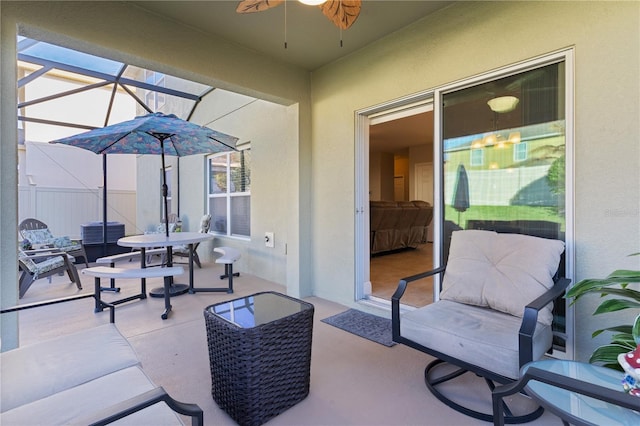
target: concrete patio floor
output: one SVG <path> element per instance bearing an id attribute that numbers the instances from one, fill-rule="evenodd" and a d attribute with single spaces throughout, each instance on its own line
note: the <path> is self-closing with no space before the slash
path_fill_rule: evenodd
<path id="1" fill-rule="evenodd" d="M 400 345 L 389 348 L 340 330 L 324 323 L 319 320 L 346 310 L 345 306 L 315 297 L 304 299 L 315 306 L 312 352 L 310 394 L 306 399 L 270 421 L 267 425 L 470 425 L 489 424 L 462 415 L 439 402 L 425 387 L 423 377 L 424 368 L 432 358 L 413 349 Z M 146 372 L 155 383 L 162 386 L 176 399 L 197 404 L 204 410 L 205 425 L 232 425 L 236 423 L 211 399 L 211 381 L 203 311 L 208 305 L 262 291 L 286 292 L 284 287 L 265 280 L 241 273 L 234 281 L 235 294 L 217 293 L 185 294 L 172 299 L 173 310 L 167 320 L 162 321 L 163 299 L 149 298 L 120 305 L 116 309 L 116 324 L 135 348 Z M 90 328 L 109 321 L 108 311 L 93 313 L 93 299 L 89 299 L 20 312 L 20 337 L 22 345 L 82 329 Z M 50 284 L 46 278 L 36 281 L 20 303 L 25 303 L 77 294 L 78 290 L 65 277 L 55 276 Z M 223 271 L 223 265 L 203 264 L 203 268 L 195 270 L 196 287 L 217 287 L 227 285 L 218 278 Z M 487 392 L 484 384 L 472 377 L 453 392 L 463 391 L 479 404 L 489 406 L 489 400 L 480 397 Z M 116 284 L 123 288 L 119 297 L 139 292 L 139 281 L 123 280 Z M 561 420 L 546 411 L 543 416 L 530 425 L 559 425 Z M 93 278 L 83 276 L 83 293 L 93 291 Z M 161 285 L 160 278 L 147 281 L 147 290 Z M 102 293 L 105 300 L 114 299 L 114 294 Z M 175 281 L 187 282 L 186 273 Z M 100 359 L 87 359 L 86 362 L 100 362 Z"/>

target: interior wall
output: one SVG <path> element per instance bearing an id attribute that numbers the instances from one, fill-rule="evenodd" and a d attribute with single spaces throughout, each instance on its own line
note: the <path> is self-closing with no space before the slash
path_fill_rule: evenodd
<path id="1" fill-rule="evenodd" d="M 433 147 L 432 143 L 427 145 L 416 146 L 409 148 L 409 169 L 412 173 L 412 177 L 409 182 L 409 196 L 410 200 L 416 199 L 415 194 L 416 194 L 415 181 L 415 168 L 416 164 L 425 163 L 433 163 Z M 433 200 L 423 200 L 428 202 L 433 205 Z"/>
<path id="2" fill-rule="evenodd" d="M 381 157 L 379 152 L 370 152 L 369 157 L 369 200 L 380 200 L 380 193 L 381 195 L 380 184 L 381 180 L 380 175 L 380 165 Z"/>
<path id="3" fill-rule="evenodd" d="M 640 238 L 640 186 L 637 179 L 640 168 L 639 117 L 640 2 L 459 2 L 314 73 L 312 78 L 313 106 L 313 141 L 314 213 L 319 219 L 312 224 L 314 264 L 333 266 L 314 270 L 313 281 L 325 283 L 316 295 L 354 305 L 354 210 L 355 194 L 354 179 L 353 112 L 567 47 L 575 47 L 575 169 L 568 179 L 575 189 L 575 211 L 576 279 L 605 276 L 614 269 L 638 267 L 639 259 L 626 256 L 637 251 Z M 587 301 L 576 306 L 576 354 L 584 360 L 599 341 L 591 339 L 591 332 L 606 320 L 591 317 L 594 304 Z M 498 28 L 509 28 L 507 37 L 496 36 Z M 634 183 L 625 186 L 631 176 Z"/>
<path id="4" fill-rule="evenodd" d="M 393 201 L 394 195 L 394 173 L 395 167 L 393 154 L 382 152 L 370 152 L 369 173 L 369 184 L 370 192 L 369 196 L 370 200 L 374 200 Z"/>
<path id="5" fill-rule="evenodd" d="M 406 149 L 401 152 L 394 155 L 394 177 L 403 177 L 402 199 L 398 199 L 394 201 L 409 201 L 409 184 L 412 179 L 412 174 L 409 166 L 410 162 L 409 151 L 410 150 Z"/>

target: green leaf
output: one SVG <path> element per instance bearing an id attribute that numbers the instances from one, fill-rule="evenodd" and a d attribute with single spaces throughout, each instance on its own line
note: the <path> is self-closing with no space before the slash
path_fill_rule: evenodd
<path id="1" fill-rule="evenodd" d="M 627 347 L 629 352 L 630 351 L 636 348 L 636 344 L 632 334 L 620 333 L 622 334 L 614 334 L 611 338 L 611 344 L 616 344 Z"/>
<path id="2" fill-rule="evenodd" d="M 582 296 L 589 293 L 600 292 L 604 288 L 610 285 L 617 284 L 617 281 L 611 281 L 604 279 L 586 279 L 577 283 L 570 289 L 566 292 L 565 298 L 572 298 L 577 299 Z"/>
<path id="3" fill-rule="evenodd" d="M 640 271 L 632 270 L 616 270 L 610 274 L 606 279 L 618 282 L 622 282 L 631 283 L 640 282 Z"/>
<path id="4" fill-rule="evenodd" d="M 640 292 L 632 289 L 626 288 L 607 288 L 602 290 L 602 295 L 613 295 L 625 297 L 629 298 L 638 302 L 640 302 Z"/>
<path id="5" fill-rule="evenodd" d="M 592 354 L 589 361 L 591 363 L 601 363 L 611 367 L 609 368 L 614 368 L 617 364 L 617 369 L 621 369 L 618 363 L 617 358 L 620 353 L 624 353 L 628 352 L 628 348 L 624 346 L 611 344 L 612 345 L 604 345 L 597 348 Z"/>
<path id="6" fill-rule="evenodd" d="M 640 271 L 636 270 L 616 270 L 604 279 L 586 279 L 579 282 L 566 292 L 565 297 L 577 299 L 588 293 L 597 293 L 608 287 L 618 284 L 625 288 L 628 283 L 640 282 Z M 575 303 L 574 299 L 571 304 Z"/>
<path id="7" fill-rule="evenodd" d="M 631 332 L 634 339 L 636 345 L 640 345 L 640 315 L 638 315 L 635 319 Z"/>
<path id="8" fill-rule="evenodd" d="M 632 335 L 632 329 L 631 325 L 617 325 L 619 326 L 615 326 L 597 330 L 593 332 L 592 337 L 593 338 L 601 334 L 602 332 L 607 331 L 621 333 Z"/>
<path id="9" fill-rule="evenodd" d="M 640 309 L 640 303 L 635 302 L 621 299 L 608 299 L 601 303 L 597 308 L 594 313 L 594 315 L 611 312 L 632 308 Z"/>

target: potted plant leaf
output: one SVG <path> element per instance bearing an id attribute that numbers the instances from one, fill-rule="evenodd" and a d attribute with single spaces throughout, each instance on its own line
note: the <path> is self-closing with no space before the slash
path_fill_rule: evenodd
<path id="1" fill-rule="evenodd" d="M 632 288 L 630 283 L 640 283 L 640 270 L 616 270 L 603 279 L 586 279 L 579 282 L 566 293 L 565 297 L 572 300 L 571 304 L 575 304 L 579 299 L 587 294 L 598 294 L 602 297 L 613 296 L 602 301 L 592 315 L 596 315 L 615 312 L 627 309 L 636 309 L 640 314 L 640 291 Z M 637 315 L 632 324 L 623 324 L 596 330 L 592 334 L 593 338 L 606 331 L 612 333 L 610 342 L 595 349 L 590 358 L 589 363 L 597 363 L 606 367 L 623 370 L 618 361 L 618 354 L 634 351 L 640 343 L 640 315 Z M 635 252 L 631 256 L 640 254 Z"/>

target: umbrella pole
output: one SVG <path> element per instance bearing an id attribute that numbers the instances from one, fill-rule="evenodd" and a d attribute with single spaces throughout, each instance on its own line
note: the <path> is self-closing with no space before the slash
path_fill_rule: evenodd
<path id="1" fill-rule="evenodd" d="M 168 203 L 167 199 L 168 193 L 168 187 L 166 181 L 165 157 L 164 152 L 164 138 L 160 139 L 161 150 L 162 172 L 163 179 L 162 192 L 164 204 L 165 226 L 165 230 L 166 236 L 168 239 L 169 235 L 168 212 Z"/>
<path id="2" fill-rule="evenodd" d="M 107 155 L 103 153 L 103 215 L 103 256 L 107 256 L 107 203 L 106 205 L 107 199 Z"/>

